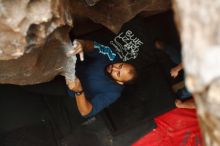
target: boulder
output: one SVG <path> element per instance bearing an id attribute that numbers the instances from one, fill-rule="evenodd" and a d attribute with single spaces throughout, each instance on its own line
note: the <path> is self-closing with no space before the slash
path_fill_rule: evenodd
<path id="1" fill-rule="evenodd" d="M 175 5 L 174 5 L 177 23 L 179 27 L 183 49 L 182 51 L 184 67 L 186 75 L 186 84 L 189 90 L 193 93 L 196 103 L 197 107 L 197 111 L 200 123 L 204 138 L 204 145 L 211 146 L 215 146 L 220 145 L 220 139 L 219 141 L 220 133 L 220 112 L 216 112 L 220 110 L 220 71 L 219 67 L 220 63 L 220 28 L 219 26 L 220 22 L 220 18 L 218 14 L 220 13 L 220 1 L 218 0 L 209 1 L 203 0 L 196 1 L 186 0 L 175 0 Z"/>

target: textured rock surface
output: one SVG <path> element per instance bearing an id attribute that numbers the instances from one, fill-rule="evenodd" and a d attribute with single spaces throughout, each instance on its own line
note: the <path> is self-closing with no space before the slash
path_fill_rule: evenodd
<path id="1" fill-rule="evenodd" d="M 68 14 L 70 14 L 68 6 L 68 2 L 64 0 L 5 0 L 0 0 L 0 60 L 6 60 L 19 58 L 21 56 L 25 53 L 36 47 L 42 46 L 44 43 L 46 37 L 58 27 L 68 23 L 71 24 L 71 20 Z"/>
<path id="2" fill-rule="evenodd" d="M 162 12 L 170 8 L 171 4 L 169 0 L 165 1 L 161 0 L 96 0 L 97 4 L 90 8 L 84 0 L 4 0 L 0 0 L 0 83 L 22 84 L 32 84 L 44 82 L 51 80 L 57 75 L 62 74 L 72 79 L 74 78 L 74 73 L 75 57 L 67 58 L 64 54 L 67 48 L 68 50 L 71 46 L 67 35 L 69 27 L 59 28 L 66 24 L 71 25 L 72 16 L 88 17 L 89 18 L 96 22 L 104 25 L 116 33 L 119 30 L 122 24 L 130 19 L 140 12 L 145 11 L 144 15 L 146 16 Z M 93 27 L 97 29 L 95 26 L 88 25 L 88 27 Z M 93 28 L 87 30 L 91 31 Z"/>
<path id="3" fill-rule="evenodd" d="M 71 44 L 72 43 L 68 42 L 69 38 L 68 34 L 70 27 L 61 27 L 51 34 L 48 38 L 45 46 L 41 48 L 34 48 L 30 53 L 24 54 L 21 58 L 5 61 L 0 61 L 0 69 L 1 67 L 0 76 L 0 83 L 7 83 L 23 85 L 28 84 L 34 84 L 48 81 L 52 79 L 57 75 L 61 74 L 65 76 L 70 79 L 74 79 L 75 75 L 75 63 L 76 59 L 75 56 L 70 57 L 66 57 L 66 49 L 71 48 Z"/>
<path id="4" fill-rule="evenodd" d="M 89 7 L 84 1 L 74 0 L 76 1 L 72 1 L 72 12 L 73 15 L 77 15 L 84 16 L 88 17 L 94 21 L 94 22 L 102 24 L 107 27 L 114 32 L 120 31 L 119 30 L 121 26 L 121 25 L 139 13 L 143 11 L 145 11 L 145 16 L 147 16 L 165 11 L 171 8 L 171 0 L 119 0 L 102 0 L 98 2 L 95 6 L 91 7 Z"/>
<path id="5" fill-rule="evenodd" d="M 85 0 L 85 1 L 89 6 L 93 6 L 97 4 L 100 0 Z"/>
<path id="6" fill-rule="evenodd" d="M 220 20 L 220 1 L 218 0 L 209 1 L 205 0 L 197 0 L 193 1 L 189 0 L 175 0 L 175 4 L 174 6 L 176 13 L 178 23 L 180 30 L 183 48 L 183 57 L 185 66 L 186 74 L 186 82 L 189 89 L 194 93 L 196 101 L 198 108 L 198 113 L 203 131 L 205 142 L 207 146 L 215 146 L 220 145 L 220 139 L 219 141 L 220 133 L 220 116 L 219 112 L 220 102 L 220 60 L 220 26 L 219 28 Z"/>

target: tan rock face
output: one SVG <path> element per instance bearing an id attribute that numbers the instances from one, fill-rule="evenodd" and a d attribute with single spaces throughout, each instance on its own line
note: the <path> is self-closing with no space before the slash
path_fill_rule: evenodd
<path id="1" fill-rule="evenodd" d="M 191 92 L 193 92 L 196 100 L 197 106 L 197 110 L 200 120 L 206 146 L 215 146 L 220 145 L 220 139 L 219 141 L 220 132 L 220 116 L 219 112 L 220 102 L 220 68 L 219 70 L 220 62 L 220 26 L 219 28 L 220 20 L 220 1 L 218 0 L 209 1 L 205 0 L 197 0 L 193 1 L 189 0 L 175 0 L 175 8 L 178 19 L 183 49 L 183 61 L 185 66 L 186 76 L 186 81 L 187 85 Z"/>
<path id="2" fill-rule="evenodd" d="M 220 54 L 220 30 L 219 26 L 220 22 L 220 17 L 218 14 L 220 11 L 220 1 L 216 0 L 212 1 L 215 3 L 211 3 L 204 0 L 199 2 L 197 1 L 184 1 L 184 2 L 177 0 L 176 5 L 177 7 L 176 12 L 180 19 L 180 31 L 182 40 L 183 48 L 183 54 L 185 66 L 186 71 L 189 76 L 188 81 L 190 89 L 194 92 L 202 91 L 208 85 L 213 81 L 220 76 L 220 71 L 218 67 L 220 63 L 220 58 L 218 57 Z"/>
<path id="3" fill-rule="evenodd" d="M 64 25 L 66 21 L 71 22 L 65 15 L 68 11 L 68 6 L 64 12 L 64 7 L 63 3 L 59 0 L 1 0 L 0 3 L 0 60 L 16 59 L 23 55 L 28 47 L 29 48 L 34 47 L 33 44 L 38 46 L 43 45 L 45 38 L 55 29 L 60 26 Z M 63 1 L 65 5 L 65 1 Z"/>
<path id="4" fill-rule="evenodd" d="M 25 50 L 26 44 L 27 46 L 26 40 L 24 36 L 18 32 L 13 31 L 13 30 L 3 24 L 0 24 L 0 60 L 4 60 L 15 59 L 23 55 Z"/>

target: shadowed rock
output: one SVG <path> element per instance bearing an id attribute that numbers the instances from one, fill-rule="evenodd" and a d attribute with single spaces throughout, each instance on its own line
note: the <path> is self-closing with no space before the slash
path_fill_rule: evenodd
<path id="1" fill-rule="evenodd" d="M 120 29 L 121 25 L 129 20 L 139 13 L 143 11 L 145 11 L 144 15 L 147 16 L 165 11 L 171 8 L 171 1 L 169 0 L 119 0 L 121 1 L 115 0 L 102 0 L 98 1 L 96 5 L 92 7 L 89 7 L 85 2 L 77 0 L 73 1 L 72 2 L 72 13 L 73 15 L 77 15 L 84 16 L 88 17 L 94 21 L 94 22 L 99 23 L 107 27 L 114 32 L 118 32 Z M 96 1 L 98 0 L 93 0 Z"/>

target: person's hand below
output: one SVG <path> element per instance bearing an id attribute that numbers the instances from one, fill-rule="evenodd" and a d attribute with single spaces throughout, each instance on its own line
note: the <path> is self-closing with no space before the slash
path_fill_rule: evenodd
<path id="1" fill-rule="evenodd" d="M 181 63 L 175 67 L 173 67 L 170 71 L 171 76 L 174 78 L 176 78 L 178 76 L 179 72 L 180 71 L 184 68 L 183 67 L 182 63 Z"/>
<path id="2" fill-rule="evenodd" d="M 75 80 L 76 81 L 66 80 L 66 83 L 69 89 L 75 92 L 81 92 L 83 89 L 80 81 L 77 77 Z"/>
<path id="3" fill-rule="evenodd" d="M 76 38 L 73 42 L 73 46 L 71 50 L 67 52 L 66 56 L 67 54 L 68 58 L 69 56 L 79 54 L 80 58 L 81 61 L 85 60 L 84 59 L 83 49 L 84 45 L 83 46 L 84 42 L 83 40 L 76 40 Z"/>
<path id="4" fill-rule="evenodd" d="M 176 67 L 175 67 L 171 69 L 170 73 L 173 78 L 176 78 L 177 77 L 179 73 L 179 69 Z"/>

